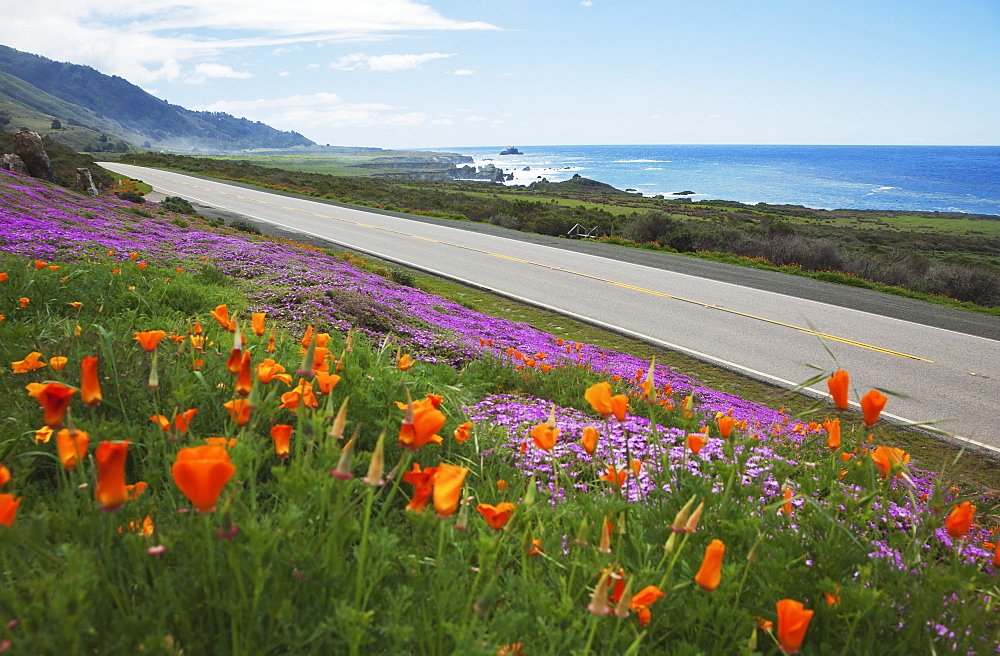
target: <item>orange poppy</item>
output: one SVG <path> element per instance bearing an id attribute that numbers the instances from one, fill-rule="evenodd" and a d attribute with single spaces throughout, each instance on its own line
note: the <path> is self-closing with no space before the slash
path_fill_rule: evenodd
<path id="1" fill-rule="evenodd" d="M 313 408 L 318 407 L 318 402 L 315 396 L 312 384 L 304 378 L 300 378 L 295 388 L 281 395 L 282 404 L 278 407 L 296 411 L 302 406 Z"/>
<path id="2" fill-rule="evenodd" d="M 779 643 L 780 649 L 787 654 L 793 654 L 797 653 L 803 641 L 814 611 L 805 609 L 802 603 L 789 599 L 784 599 L 776 603 L 777 615 L 777 624 L 775 635 Z"/>
<path id="3" fill-rule="evenodd" d="M 63 356 L 54 356 L 49 359 L 49 365 L 57 372 L 61 372 L 67 363 L 69 359 Z"/>
<path id="4" fill-rule="evenodd" d="M 666 595 L 656 586 L 651 585 L 644 588 L 634 595 L 629 602 L 629 608 L 637 611 L 637 616 L 640 626 L 644 627 L 648 625 L 651 620 L 651 614 L 648 607 L 657 600 Z"/>
<path id="5" fill-rule="evenodd" d="M 29 303 L 30 303 L 30 299 L 26 297 L 20 297 L 18 303 L 19 303 L 19 307 L 23 309 L 26 308 Z"/>
<path id="6" fill-rule="evenodd" d="M 835 419 L 833 420 L 827 419 L 822 423 L 824 428 L 828 434 L 827 446 L 826 448 L 832 451 L 840 448 L 841 444 L 841 434 L 840 419 Z"/>
<path id="7" fill-rule="evenodd" d="M 48 263 L 44 261 L 38 260 L 36 259 L 34 263 L 35 268 L 36 270 L 40 270 L 48 266 Z"/>
<path id="8" fill-rule="evenodd" d="M 34 439 L 36 444 L 41 443 L 49 443 L 53 431 L 52 427 L 44 426 L 41 428 L 36 430 Z"/>
<path id="9" fill-rule="evenodd" d="M 265 331 L 266 312 L 251 313 L 251 327 L 254 333 L 259 337 L 263 335 Z"/>
<path id="10" fill-rule="evenodd" d="M 147 352 L 152 352 L 156 347 L 159 342 L 166 334 L 166 332 L 162 330 L 153 330 L 149 331 L 135 332 L 135 336 L 134 339 L 139 342 Z"/>
<path id="11" fill-rule="evenodd" d="M 190 409 L 178 414 L 174 418 L 174 426 L 176 431 L 180 434 L 184 434 L 187 432 L 194 415 L 198 412 L 198 409 Z"/>
<path id="12" fill-rule="evenodd" d="M 249 396 L 252 390 L 251 357 L 249 352 L 244 351 L 240 362 L 240 366 L 234 388 L 234 391 L 237 396 Z"/>
<path id="13" fill-rule="evenodd" d="M 22 497 L 15 498 L 13 494 L 0 494 L 0 524 L 11 527 L 15 519 Z"/>
<path id="14" fill-rule="evenodd" d="M 317 371 L 315 376 L 319 389 L 319 394 L 330 394 L 339 382 L 341 378 L 339 375 L 331 374 L 326 371 Z"/>
<path id="15" fill-rule="evenodd" d="M 697 455 L 707 442 L 707 441 L 703 433 L 695 433 L 691 434 L 688 434 L 686 439 L 687 445 L 691 450 L 693 454 Z"/>
<path id="16" fill-rule="evenodd" d="M 410 369 L 415 365 L 416 361 L 408 354 L 401 354 L 397 359 L 397 368 L 401 371 L 406 371 Z"/>
<path id="17" fill-rule="evenodd" d="M 7 273 L 5 272 L 0 272 L 0 282 L 6 281 L 9 277 Z"/>
<path id="18" fill-rule="evenodd" d="M 473 423 L 472 421 L 466 421 L 457 427 L 454 432 L 454 437 L 457 443 L 461 443 L 469 439 Z"/>
<path id="19" fill-rule="evenodd" d="M 204 445 L 200 446 L 184 448 L 179 451 L 171 469 L 175 484 L 194 506 L 199 513 L 211 512 L 215 510 L 218 499 L 225 484 L 234 474 L 236 467 L 231 462 L 227 449 L 217 446 Z"/>
<path id="20" fill-rule="evenodd" d="M 841 410 L 845 410 L 849 407 L 848 398 L 849 386 L 850 378 L 848 372 L 844 370 L 836 370 L 833 374 L 827 381 L 828 386 L 835 407 Z"/>
<path id="21" fill-rule="evenodd" d="M 581 444 L 586 452 L 591 455 L 595 452 L 599 437 L 599 434 L 597 428 L 593 426 L 585 426 L 582 433 Z"/>
<path id="22" fill-rule="evenodd" d="M 292 377 L 290 374 L 284 373 L 286 369 L 271 358 L 266 358 L 257 365 L 256 369 L 258 380 L 265 384 L 274 379 L 280 380 L 287 385 L 291 385 Z"/>
<path id="23" fill-rule="evenodd" d="M 610 482 L 613 487 L 617 490 L 620 490 L 626 479 L 628 474 L 626 470 L 617 471 L 614 465 L 610 465 L 606 468 L 607 474 L 599 477 L 599 480 L 604 480 Z"/>
<path id="24" fill-rule="evenodd" d="M 56 435 L 57 448 L 59 457 L 63 467 L 67 470 L 73 470 L 80 463 L 87 452 L 89 444 L 89 434 L 80 430 L 71 431 L 68 429 L 62 429 Z"/>
<path id="25" fill-rule="evenodd" d="M 269 353 L 273 353 L 276 351 L 275 336 L 272 330 L 269 335 L 268 342 L 265 352 Z"/>
<path id="26" fill-rule="evenodd" d="M 210 446 L 220 447 L 229 449 L 234 447 L 237 443 L 237 438 L 219 437 L 208 437 L 204 438 L 205 443 Z"/>
<path id="27" fill-rule="evenodd" d="M 430 499 L 433 489 L 433 484 L 435 475 L 438 471 L 438 467 L 430 467 L 422 469 L 418 463 L 413 463 L 412 469 L 403 474 L 403 480 L 414 486 L 414 491 L 412 496 L 406 507 L 406 510 L 422 513 L 427 504 Z"/>
<path id="28" fill-rule="evenodd" d="M 398 437 L 398 444 L 411 451 L 415 451 L 427 443 L 442 444 L 443 439 L 436 434 L 444 425 L 447 417 L 437 409 L 443 399 L 437 395 L 429 394 L 426 398 L 415 402 L 411 401 L 406 404 L 396 402 L 397 406 L 406 411 Z"/>
<path id="29" fill-rule="evenodd" d="M 968 501 L 964 501 L 959 505 L 954 505 L 952 511 L 946 520 L 945 526 L 950 536 L 954 538 L 959 538 L 965 536 L 969 531 L 972 524 L 975 511 L 977 507 Z"/>
<path id="30" fill-rule="evenodd" d="M 86 407 L 94 407 L 100 404 L 103 399 L 98 374 L 98 357 L 92 356 L 87 356 L 82 359 L 81 364 L 81 400 Z"/>
<path id="31" fill-rule="evenodd" d="M 150 417 L 149 416 L 149 420 L 159 425 L 161 431 L 166 432 L 170 430 L 171 426 L 171 422 L 166 416 L 162 415 L 155 415 Z"/>
<path id="32" fill-rule="evenodd" d="M 725 544 L 720 540 L 714 538 L 706 548 L 702 564 L 694 579 L 703 591 L 710 592 L 717 588 L 721 580 L 721 572 L 722 562 L 725 551 Z"/>
<path id="33" fill-rule="evenodd" d="M 20 361 L 12 362 L 13 373 L 17 374 L 21 373 L 25 373 L 47 366 L 46 363 L 40 360 L 42 354 L 39 352 L 32 352 Z"/>
<path id="34" fill-rule="evenodd" d="M 879 417 L 887 402 L 888 398 L 877 390 L 872 389 L 861 400 L 861 406 L 863 411 L 864 421 L 865 428 L 872 428 L 878 421 Z"/>
<path id="35" fill-rule="evenodd" d="M 433 501 L 437 516 L 441 518 L 449 517 L 457 510 L 465 478 L 469 470 L 468 468 L 442 463 L 437 466 L 437 472 L 434 477 L 433 490 Z"/>
<path id="36" fill-rule="evenodd" d="M 2 488 L 5 484 L 11 480 L 11 475 L 9 469 L 0 462 L 0 488 Z"/>
<path id="37" fill-rule="evenodd" d="M 237 344 L 231 351 L 227 359 L 226 364 L 227 370 L 233 375 L 238 375 L 242 366 L 243 356 L 244 353 L 240 345 Z"/>
<path id="38" fill-rule="evenodd" d="M 113 442 L 101 442 L 95 452 L 95 458 L 98 468 L 97 484 L 95 491 L 95 498 L 100 503 L 102 510 L 111 511 L 119 509 L 129 497 L 125 482 L 125 467 L 129 440 Z"/>
<path id="39" fill-rule="evenodd" d="M 561 429 L 547 423 L 540 423 L 533 427 L 530 433 L 533 442 L 536 447 L 546 451 L 550 450 L 554 447 Z"/>
<path id="40" fill-rule="evenodd" d="M 724 439 L 730 439 L 735 420 L 731 416 L 725 415 L 717 417 L 717 424 L 720 432 L 720 436 Z"/>
<path id="41" fill-rule="evenodd" d="M 244 426 L 249 422 L 250 410 L 250 405 L 248 400 L 244 398 L 240 398 L 229 401 L 223 404 L 233 420 L 239 426 Z"/>
<path id="42" fill-rule="evenodd" d="M 229 331 L 231 323 L 229 316 L 227 305 L 223 304 L 217 306 L 214 310 L 210 311 L 210 313 L 216 320 L 223 329 Z"/>
<path id="43" fill-rule="evenodd" d="M 55 428 L 61 425 L 73 394 L 77 392 L 76 388 L 69 387 L 57 382 L 50 382 L 31 388 L 44 411 L 44 421 L 46 425 Z"/>
<path id="44" fill-rule="evenodd" d="M 910 459 L 910 455 L 901 449 L 892 447 L 880 446 L 871 451 L 871 456 L 873 461 L 879 470 L 883 478 L 887 478 L 894 468 L 901 468 L 908 463 Z M 900 472 L 898 476 L 903 475 Z"/>
<path id="45" fill-rule="evenodd" d="M 502 528 L 512 516 L 516 508 L 515 504 L 508 502 L 503 502 L 495 506 L 490 504 L 481 503 L 477 505 L 476 509 L 484 518 L 491 528 L 498 530 Z"/>
<path id="46" fill-rule="evenodd" d="M 290 440 L 291 434 L 294 428 L 292 425 L 280 424 L 276 424 L 269 430 L 274 443 L 275 454 L 279 457 L 288 459 L 290 451 Z"/>

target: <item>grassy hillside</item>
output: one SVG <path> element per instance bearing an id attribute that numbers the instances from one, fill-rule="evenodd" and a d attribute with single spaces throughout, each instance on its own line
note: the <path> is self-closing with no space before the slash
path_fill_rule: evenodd
<path id="1" fill-rule="evenodd" d="M 1000 641 L 995 615 L 995 500 L 989 490 L 950 478 L 954 459 L 919 462 L 887 447 L 885 427 L 865 428 L 856 414 L 836 412 L 828 403 L 796 416 L 708 388 L 684 372 L 607 348 L 488 315 L 365 270 L 365 263 L 296 243 L 241 234 L 152 206 L 139 208 L 111 199 L 93 199 L 0 172 L 0 396 L 7 426 L 0 442 L 0 558 L 0 645 L 27 653 L 429 653 L 501 654 L 777 652 L 849 653 L 988 652 Z M 59 387 L 75 390 L 61 405 Z"/>

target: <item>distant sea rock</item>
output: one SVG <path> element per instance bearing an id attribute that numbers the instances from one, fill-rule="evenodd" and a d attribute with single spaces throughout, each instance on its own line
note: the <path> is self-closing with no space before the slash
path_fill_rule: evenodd
<path id="1" fill-rule="evenodd" d="M 499 155 L 503 156 L 510 155 L 523 155 L 523 153 L 516 148 L 518 147 L 513 146 L 509 146 L 500 152 Z"/>

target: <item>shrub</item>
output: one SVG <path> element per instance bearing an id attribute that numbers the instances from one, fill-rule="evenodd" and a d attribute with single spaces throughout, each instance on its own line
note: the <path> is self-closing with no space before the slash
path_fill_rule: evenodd
<path id="1" fill-rule="evenodd" d="M 120 192 L 115 194 L 119 199 L 138 204 L 143 204 L 146 202 L 145 198 L 137 193 L 129 191 L 124 192 Z"/>
<path id="2" fill-rule="evenodd" d="M 237 230 L 251 234 L 258 235 L 262 234 L 261 230 L 257 227 L 244 219 L 235 219 L 230 223 L 230 227 Z"/>
<path id="3" fill-rule="evenodd" d="M 171 196 L 164 199 L 161 203 L 161 207 L 170 211 L 193 216 L 198 216 L 198 213 L 194 209 L 190 202 L 180 197 Z"/>

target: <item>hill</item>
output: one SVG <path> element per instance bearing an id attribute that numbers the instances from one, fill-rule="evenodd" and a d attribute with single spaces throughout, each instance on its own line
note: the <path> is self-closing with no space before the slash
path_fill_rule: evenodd
<path id="1" fill-rule="evenodd" d="M 105 75 L 90 67 L 56 61 L 0 45 L 0 113 L 6 116 L 15 130 L 17 119 L 52 124 L 53 118 L 69 128 L 83 128 L 65 135 L 67 144 L 83 150 L 85 145 L 78 142 L 91 136 L 105 137 L 98 150 L 112 151 L 106 145 L 111 136 L 131 146 L 185 152 L 205 151 L 218 153 L 265 148 L 285 149 L 311 146 L 315 143 L 296 132 L 281 131 L 261 123 L 219 112 L 195 112 L 159 99 L 121 77 Z M 63 134 L 52 134 L 54 138 L 62 140 Z"/>

